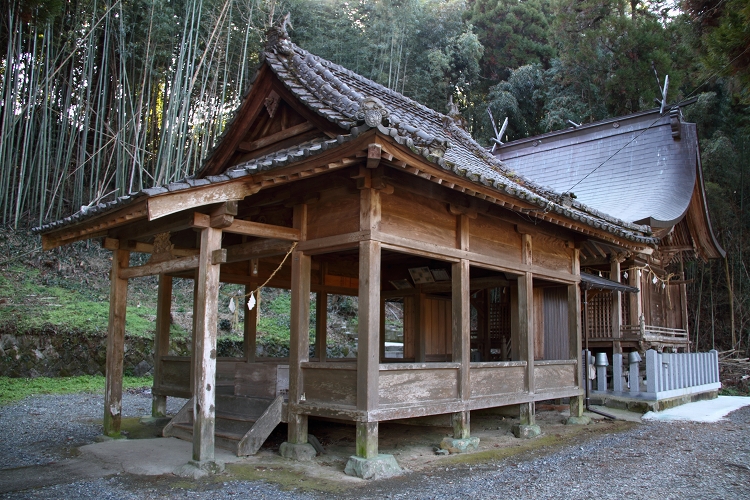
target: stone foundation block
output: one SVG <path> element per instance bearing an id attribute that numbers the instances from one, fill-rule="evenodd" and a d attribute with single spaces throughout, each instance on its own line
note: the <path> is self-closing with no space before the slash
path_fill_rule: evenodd
<path id="1" fill-rule="evenodd" d="M 317 452 L 313 446 L 309 443 L 299 444 L 295 444 L 287 442 L 283 442 L 280 447 L 280 453 L 283 457 L 299 461 L 311 461 L 317 454 Z"/>
<path id="2" fill-rule="evenodd" d="M 590 424 L 591 420 L 590 417 L 583 415 L 585 416 L 578 417 L 572 416 L 567 419 L 565 423 L 567 425 L 586 425 Z"/>
<path id="3" fill-rule="evenodd" d="M 367 459 L 355 456 L 351 456 L 347 463 L 344 471 L 347 475 L 359 477 L 363 479 L 379 479 L 391 477 L 402 474 L 402 470 L 392 455 L 380 454 L 373 458 Z"/>
<path id="4" fill-rule="evenodd" d="M 468 451 L 475 450 L 477 449 L 480 439 L 477 437 L 472 437 L 460 439 L 449 438 L 445 437 L 440 444 L 440 449 L 448 450 L 451 454 L 464 453 Z"/>
<path id="5" fill-rule="evenodd" d="M 528 425 L 514 424 L 512 427 L 512 432 L 516 438 L 525 439 L 530 439 L 539 436 L 541 433 L 541 428 L 537 425 Z"/>
<path id="6" fill-rule="evenodd" d="M 195 479 L 200 479 L 212 474 L 218 474 L 224 471 L 225 467 L 222 462 L 210 461 L 197 461 L 191 460 L 186 464 L 177 468 L 174 472 L 176 476 Z"/>

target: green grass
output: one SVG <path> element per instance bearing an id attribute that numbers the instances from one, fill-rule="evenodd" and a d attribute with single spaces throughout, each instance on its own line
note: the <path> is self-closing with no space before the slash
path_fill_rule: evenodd
<path id="1" fill-rule="evenodd" d="M 0 277 L 0 297 L 10 298 L 0 309 L 0 328 L 8 331 L 29 332 L 49 328 L 64 331 L 80 331 L 88 333 L 106 333 L 109 311 L 108 300 L 98 300 L 80 291 L 44 283 L 37 270 L 20 267 L 14 267 Z M 136 304 L 127 306 L 126 321 L 126 334 L 138 337 L 152 337 L 154 332 L 156 311 L 154 307 L 140 307 Z M 179 336 L 182 332 L 178 326 L 176 332 Z"/>
<path id="2" fill-rule="evenodd" d="M 105 377 L 98 375 L 86 375 L 82 376 L 56 378 L 40 377 L 31 379 L 27 378 L 20 378 L 0 377 L 0 405 L 6 404 L 23 399 L 28 396 L 44 394 L 68 394 L 89 392 L 94 393 L 104 391 Z M 123 380 L 123 388 L 134 388 L 151 387 L 153 383 L 153 378 L 149 376 L 143 377 L 137 377 L 125 376 Z"/>

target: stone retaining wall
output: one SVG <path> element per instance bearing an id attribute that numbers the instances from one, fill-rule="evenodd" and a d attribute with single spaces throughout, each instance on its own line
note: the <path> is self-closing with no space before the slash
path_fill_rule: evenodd
<path id="1" fill-rule="evenodd" d="M 62 333 L 42 331 L 38 333 L 20 335 L 3 333 L 0 337 L 0 376 L 19 377 L 95 375 L 104 375 L 106 363 L 106 335 L 75 332 Z M 153 339 L 126 336 L 125 341 L 124 371 L 126 375 L 135 375 L 140 376 L 153 372 Z M 190 341 L 186 338 L 174 338 L 170 346 L 171 354 L 180 355 L 190 355 Z"/>

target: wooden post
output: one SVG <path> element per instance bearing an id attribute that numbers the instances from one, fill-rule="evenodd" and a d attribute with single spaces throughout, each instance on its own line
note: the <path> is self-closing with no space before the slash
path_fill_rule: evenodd
<path id="1" fill-rule="evenodd" d="M 290 336 L 289 379 L 289 403 L 297 405 L 304 399 L 301 363 L 309 361 L 309 308 L 311 273 L 311 257 L 295 250 L 292 254 L 291 273 L 291 313 Z M 292 444 L 304 444 L 308 442 L 308 416 L 297 413 L 289 412 L 288 419 L 288 436 L 287 441 Z M 294 227 L 301 230 L 302 240 L 306 239 L 307 213 L 307 205 L 302 204 L 294 206 Z"/>
<path id="2" fill-rule="evenodd" d="M 115 250 L 112 256 L 110 299 L 106 356 L 106 380 L 104 404 L 103 434 L 110 436 L 119 436 L 121 427 L 122 395 L 123 360 L 128 280 L 120 277 L 121 270 L 129 266 L 129 251 Z"/>
<path id="3" fill-rule="evenodd" d="M 254 363 L 256 359 L 257 328 L 257 324 L 259 305 L 259 291 L 255 293 L 256 297 L 256 303 L 252 310 L 247 310 L 247 302 L 250 298 L 249 294 L 254 290 L 254 285 L 245 285 L 245 300 L 236 306 L 244 308 L 243 341 L 243 346 L 244 356 L 248 363 Z"/>
<path id="4" fill-rule="evenodd" d="M 580 295 L 579 288 L 577 284 L 568 285 L 568 320 L 569 342 L 569 352 L 568 357 L 577 361 L 574 378 L 576 386 L 583 391 L 585 380 L 581 380 L 582 374 L 582 349 L 580 317 L 581 312 Z M 570 417 L 580 417 L 583 415 L 584 407 L 583 395 L 570 397 Z"/>
<path id="5" fill-rule="evenodd" d="M 463 401 L 467 401 L 471 398 L 470 375 L 470 266 L 468 259 L 463 259 L 459 262 L 452 264 L 452 361 L 460 364 L 458 386 L 459 398 Z M 459 439 L 468 438 L 470 434 L 470 413 L 466 410 L 453 415 L 454 438 Z"/>
<path id="6" fill-rule="evenodd" d="M 520 359 L 527 362 L 525 382 L 525 387 L 531 400 L 535 392 L 534 365 L 534 341 L 535 337 L 534 322 L 533 276 L 531 272 L 527 272 L 518 278 L 518 313 L 519 351 Z M 520 404 L 520 425 L 535 425 L 535 410 L 533 401 Z M 532 240 L 530 234 L 522 234 L 522 259 L 524 264 L 532 265 Z"/>
<path id="7" fill-rule="evenodd" d="M 621 341 L 620 341 L 622 329 L 622 292 L 618 291 L 612 291 L 612 300 L 611 317 L 613 344 L 613 353 L 622 353 Z M 620 283 L 620 264 L 623 258 L 619 255 L 615 254 L 611 256 L 610 267 L 610 279 L 615 282 Z"/>
<path id="8" fill-rule="evenodd" d="M 378 409 L 379 399 L 379 346 L 381 249 L 379 241 L 366 240 L 359 243 L 359 285 L 358 308 L 359 313 L 357 369 L 357 409 L 369 412 Z M 357 422 L 356 448 L 358 457 L 368 459 L 378 455 L 377 422 Z"/>
<path id="9" fill-rule="evenodd" d="M 520 359 L 527 362 L 527 367 L 525 381 L 525 388 L 532 399 L 535 391 L 534 368 L 534 323 L 533 278 L 532 273 L 528 272 L 518 278 L 519 349 Z M 534 425 L 534 413 L 533 402 L 521 404 L 521 425 Z"/>
<path id="10" fill-rule="evenodd" d="M 326 362 L 327 358 L 327 313 L 328 295 L 324 292 L 316 292 L 316 345 L 315 352 L 319 362 Z"/>
<path id="11" fill-rule="evenodd" d="M 194 307 L 195 321 L 195 337 L 194 350 L 195 362 L 193 379 L 194 383 L 193 432 L 193 460 L 201 462 L 214 460 L 215 428 L 215 407 L 218 299 L 220 266 L 212 263 L 212 252 L 221 248 L 222 229 L 206 228 L 201 230 L 200 260 L 197 278 L 197 293 Z"/>
<path id="12" fill-rule="evenodd" d="M 172 289 L 173 281 L 171 276 L 161 274 L 159 280 L 157 302 L 156 333 L 154 339 L 154 375 L 153 390 L 162 385 L 162 380 L 161 359 L 169 353 L 169 337 L 171 322 Z M 167 399 L 165 395 L 156 395 L 152 389 L 152 417 L 166 417 L 166 403 Z"/>
<path id="13" fill-rule="evenodd" d="M 631 326 L 640 324 L 640 318 L 642 314 L 642 299 L 643 293 L 640 291 L 636 293 L 628 293 L 629 307 L 629 315 L 628 322 Z M 634 268 L 637 267 L 635 261 L 630 264 L 631 269 L 628 272 L 628 283 L 630 286 L 642 289 L 642 286 L 640 277 L 641 271 Z"/>

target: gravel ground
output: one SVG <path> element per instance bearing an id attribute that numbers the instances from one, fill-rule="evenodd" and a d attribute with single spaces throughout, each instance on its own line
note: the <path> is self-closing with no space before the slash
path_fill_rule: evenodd
<path id="1" fill-rule="evenodd" d="M 476 497 L 483 498 L 567 498 L 594 497 L 598 499 L 640 498 L 647 499 L 741 499 L 750 498 L 750 406 L 732 413 L 725 421 L 710 424 L 653 422 L 642 424 L 620 434 L 588 436 L 575 444 L 535 450 L 500 461 L 436 468 L 385 481 L 371 482 L 338 495 L 282 490 L 276 485 L 253 481 L 191 482 L 169 477 L 150 478 L 125 475 L 72 481 L 25 491 L 4 494 L 0 498 L 152 499 L 163 498 L 217 499 L 249 497 L 254 499 L 321 498 L 405 498 L 414 499 Z M 101 395 L 34 396 L 14 405 L 0 407 L 0 483 L 4 472 L 25 467 L 29 474 L 42 474 L 55 463 L 73 455 L 75 447 L 93 442 L 100 431 Z M 150 394 L 132 392 L 124 395 L 124 416 L 139 416 L 150 412 Z M 169 411 L 175 413 L 183 401 L 171 399 Z"/>

